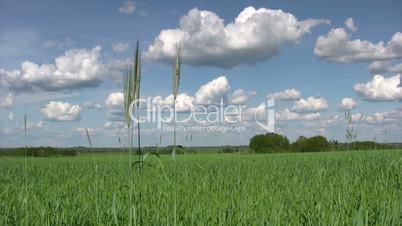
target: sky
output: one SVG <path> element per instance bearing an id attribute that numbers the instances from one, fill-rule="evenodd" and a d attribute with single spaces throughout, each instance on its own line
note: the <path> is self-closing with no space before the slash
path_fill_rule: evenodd
<path id="1" fill-rule="evenodd" d="M 275 132 L 285 135 L 293 142 L 300 136 L 324 135 L 329 139 L 345 140 L 345 128 L 354 128 L 357 133 L 357 140 L 373 140 L 381 142 L 402 142 L 402 89 L 401 85 L 402 61 L 402 1 L 275 1 L 102 1 L 40 1 L 0 0 L 0 147 L 39 146 L 88 146 L 84 131 L 87 127 L 95 147 L 118 147 L 127 143 L 127 131 L 124 114 L 123 78 L 125 65 L 132 60 L 137 40 L 139 40 L 142 60 L 141 98 L 150 100 L 152 106 L 172 106 L 172 76 L 177 44 L 181 42 L 183 62 L 176 106 L 179 119 L 189 115 L 197 105 L 211 109 L 222 102 L 222 109 L 228 105 L 243 106 L 242 120 L 234 124 L 226 122 L 208 123 L 193 121 L 181 124 L 208 128 L 201 131 L 179 131 L 177 135 L 178 143 L 187 146 L 247 145 L 253 135 L 268 132 L 255 121 L 266 119 L 267 109 L 264 105 L 268 99 L 275 97 Z M 172 132 L 159 127 L 154 123 L 143 122 L 141 135 L 143 144 L 147 146 L 173 144 Z M 24 136 L 24 115 L 27 115 L 27 140 Z M 348 124 L 344 112 L 350 110 L 352 122 Z M 141 109 L 140 118 L 145 117 L 147 110 Z M 214 126 L 230 129 L 213 131 Z"/>

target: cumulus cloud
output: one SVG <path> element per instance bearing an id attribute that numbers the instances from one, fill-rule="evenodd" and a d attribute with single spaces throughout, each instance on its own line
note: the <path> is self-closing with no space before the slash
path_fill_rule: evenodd
<path id="1" fill-rule="evenodd" d="M 347 18 L 345 21 L 345 26 L 351 31 L 357 31 L 357 28 L 354 24 L 353 18 Z"/>
<path id="2" fill-rule="evenodd" d="M 9 108 L 13 105 L 14 101 L 14 99 L 12 93 L 10 93 L 2 100 L 1 105 L 4 108 Z"/>
<path id="3" fill-rule="evenodd" d="M 352 121 L 355 123 L 359 123 L 378 124 L 400 122 L 402 119 L 402 111 L 395 110 L 391 110 L 391 111 L 382 112 L 378 112 L 372 115 L 368 115 L 360 113 L 358 113 L 352 114 Z"/>
<path id="4" fill-rule="evenodd" d="M 82 110 L 80 106 L 78 105 L 73 105 L 69 103 L 65 102 L 60 102 L 50 101 L 46 106 L 41 109 L 42 114 L 44 115 L 47 120 L 54 121 L 77 121 L 81 119 L 80 114 L 81 110 Z"/>
<path id="5" fill-rule="evenodd" d="M 153 43 L 144 54 L 147 60 L 164 62 L 170 64 L 175 55 L 175 47 L 177 43 L 182 43 L 183 47 L 183 55 L 184 63 L 197 66 L 205 65 L 228 68 L 237 66 L 241 64 L 254 64 L 265 61 L 277 54 L 283 45 L 287 43 L 298 43 L 305 34 L 309 33 L 311 28 L 319 24 L 330 22 L 322 19 L 309 19 L 300 21 L 293 15 L 280 10 L 275 10 L 264 8 L 256 9 L 253 7 L 247 7 L 237 16 L 233 22 L 225 24 L 223 19 L 213 12 L 194 8 L 181 18 L 179 28 L 162 30 L 159 35 L 155 38 Z"/>
<path id="6" fill-rule="evenodd" d="M 0 68 L 0 85 L 7 87 L 11 90 L 22 91 L 29 91 L 38 89 L 47 91 L 64 90 L 70 90 L 85 87 L 94 87 L 99 85 L 105 78 L 116 76 L 121 73 L 117 69 L 111 66 L 102 64 L 100 61 L 101 47 L 97 46 L 92 49 L 75 49 L 64 52 L 65 54 L 56 58 L 54 63 L 48 63 L 40 65 L 27 61 L 23 62 L 20 69 L 9 71 Z"/>
<path id="7" fill-rule="evenodd" d="M 241 119 L 246 122 L 255 122 L 256 119 L 260 121 L 266 121 L 267 119 L 267 108 L 265 104 L 261 104 L 256 107 L 250 107 L 246 109 L 245 110 L 241 116 Z M 232 117 L 236 117 L 238 116 L 234 116 Z"/>
<path id="8" fill-rule="evenodd" d="M 321 117 L 319 112 L 310 113 L 306 114 L 300 114 L 296 112 L 294 112 L 286 108 L 279 111 L 275 114 L 275 119 L 279 121 L 292 121 L 296 120 L 309 121 L 318 119 Z"/>
<path id="9" fill-rule="evenodd" d="M 359 83 L 354 85 L 355 91 L 364 99 L 368 101 L 393 101 L 402 99 L 402 88 L 400 86 L 401 74 L 396 75 L 389 78 L 386 78 L 380 75 L 375 75 L 372 80 L 366 83 Z"/>
<path id="10" fill-rule="evenodd" d="M 389 61 L 375 61 L 371 63 L 368 68 L 369 72 L 373 74 L 384 73 L 402 73 L 402 63 L 392 66 L 391 65 Z"/>
<path id="11" fill-rule="evenodd" d="M 107 111 L 107 115 L 110 121 L 123 121 L 125 120 L 124 111 L 124 94 L 121 92 L 113 92 L 115 93 L 110 93 L 105 101 L 105 106 Z"/>
<path id="12" fill-rule="evenodd" d="M 275 119 L 281 121 L 286 121 L 295 120 L 299 118 L 300 114 L 293 112 L 286 108 L 286 109 L 281 110 L 275 113 Z"/>
<path id="13" fill-rule="evenodd" d="M 271 94 L 270 93 L 267 97 L 268 99 L 273 97 L 274 98 L 277 100 L 286 100 L 284 101 L 293 100 L 299 100 L 301 98 L 301 94 L 298 90 L 294 89 L 287 89 L 281 92 L 278 92 Z"/>
<path id="14" fill-rule="evenodd" d="M 136 5 L 134 1 L 125 1 L 124 3 L 123 1 L 123 5 L 119 7 L 119 12 L 125 14 L 129 14 L 133 13 L 136 9 Z"/>
<path id="15" fill-rule="evenodd" d="M 251 91 L 247 93 L 243 90 L 236 90 L 228 99 L 228 93 L 230 88 L 228 80 L 225 76 L 221 76 L 201 86 L 195 94 L 194 96 L 186 93 L 178 93 L 176 101 L 176 112 L 189 112 L 193 110 L 196 105 L 202 105 L 206 106 L 213 105 L 220 105 L 222 99 L 224 105 L 228 103 L 235 104 L 245 103 L 248 99 L 256 94 L 255 92 Z M 125 119 L 124 112 L 124 94 L 121 92 L 115 92 L 109 94 L 107 98 L 105 99 L 104 104 L 109 121 L 122 121 Z M 173 94 L 166 96 L 158 96 L 142 97 L 140 100 L 140 108 L 145 109 L 149 111 L 166 110 L 161 107 L 166 106 L 173 107 Z M 149 103 L 145 102 L 149 100 Z"/>
<path id="16" fill-rule="evenodd" d="M 210 105 L 219 104 L 223 99 L 224 103 L 227 99 L 227 94 L 230 88 L 229 83 L 226 77 L 225 76 L 221 76 L 217 78 L 200 87 L 200 89 L 196 92 L 195 97 L 195 103 L 197 104 L 206 105 Z"/>
<path id="17" fill-rule="evenodd" d="M 343 98 L 341 102 L 340 109 L 343 110 L 352 110 L 356 108 L 357 104 L 352 98 Z"/>
<path id="18" fill-rule="evenodd" d="M 120 42 L 116 43 L 112 43 L 111 46 L 112 50 L 119 53 L 127 51 L 129 47 L 129 44 L 127 43 L 123 43 Z"/>
<path id="19" fill-rule="evenodd" d="M 122 108 L 124 105 L 124 94 L 121 92 L 113 92 L 115 93 L 110 93 L 105 101 L 105 106 L 108 108 Z"/>
<path id="20" fill-rule="evenodd" d="M 110 131 L 113 136 L 126 136 L 127 134 L 127 128 L 125 123 L 120 121 L 108 121 L 104 124 L 103 128 L 106 130 Z"/>
<path id="21" fill-rule="evenodd" d="M 294 102 L 294 107 L 293 105 L 292 111 L 299 112 L 297 113 L 312 112 L 316 112 L 325 110 L 328 108 L 328 104 L 326 99 L 322 98 L 309 97 L 306 99 L 303 98 L 299 100 Z"/>
<path id="22" fill-rule="evenodd" d="M 387 44 L 383 42 L 375 43 L 365 40 L 356 39 L 351 41 L 349 34 L 342 28 L 338 28 L 336 29 L 332 29 L 327 35 L 318 37 L 315 47 L 314 52 L 317 56 L 328 61 L 345 63 L 358 62 L 377 61 L 401 58 L 402 56 L 402 33 L 400 32 L 395 33 Z"/>
<path id="23" fill-rule="evenodd" d="M 176 102 L 176 111 L 179 112 L 187 112 L 191 111 L 194 107 L 194 102 L 195 98 L 185 93 L 181 93 L 177 95 Z M 153 97 L 152 100 L 152 107 L 163 106 L 173 106 L 173 104 L 174 100 L 173 95 L 170 95 L 164 98 L 160 96 Z"/>
<path id="24" fill-rule="evenodd" d="M 246 104 L 249 99 L 249 95 L 242 89 L 238 89 L 234 91 L 230 99 L 230 104 Z M 252 95 L 253 95 L 253 93 L 249 93 Z"/>

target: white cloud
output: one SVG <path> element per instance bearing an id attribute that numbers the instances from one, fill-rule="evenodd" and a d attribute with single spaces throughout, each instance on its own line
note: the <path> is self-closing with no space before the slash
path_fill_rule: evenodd
<path id="1" fill-rule="evenodd" d="M 44 122 L 43 121 L 35 122 L 37 123 L 30 121 L 28 121 L 26 126 L 27 130 L 36 129 L 42 129 L 44 124 Z M 22 124 L 21 129 L 24 129 L 24 125 L 23 126 Z"/>
<path id="2" fill-rule="evenodd" d="M 200 87 L 200 89 L 196 92 L 195 97 L 195 103 L 198 104 L 205 105 L 209 105 L 220 104 L 221 100 L 226 101 L 227 99 L 227 92 L 228 92 L 230 88 L 229 83 L 226 77 L 225 76 L 221 76 L 217 78 Z"/>
<path id="3" fill-rule="evenodd" d="M 69 103 L 65 102 L 60 102 L 50 101 L 45 107 L 41 109 L 42 114 L 44 115 L 47 120 L 56 121 L 76 121 L 80 120 L 80 113 L 82 109 L 79 105 L 73 105 Z"/>
<path id="4" fill-rule="evenodd" d="M 201 10 L 194 8 L 181 18 L 179 28 L 162 30 L 159 35 L 155 38 L 153 43 L 144 54 L 147 60 L 164 62 L 170 64 L 175 55 L 175 48 L 176 44 L 181 42 L 183 45 L 183 57 L 184 63 L 197 66 L 204 65 L 211 66 L 224 67 L 224 68 L 237 66 L 241 64 L 254 64 L 265 61 L 277 54 L 281 48 L 286 43 L 298 43 L 305 34 L 309 33 L 311 28 L 319 24 L 330 22 L 322 19 L 308 19 L 300 22 L 294 15 L 280 10 L 273 10 L 264 8 L 256 9 L 253 7 L 247 7 L 236 17 L 234 21 L 225 25 L 224 20 L 212 11 Z"/>
<path id="5" fill-rule="evenodd" d="M 124 94 L 121 92 L 113 92 L 115 93 L 110 93 L 105 101 L 105 105 L 107 112 L 108 119 L 112 121 L 123 121 L 125 120 L 124 105 Z"/>
<path id="6" fill-rule="evenodd" d="M 124 104 L 124 96 L 122 92 L 116 92 L 114 93 L 110 93 L 105 101 L 105 106 L 108 108 L 123 108 Z"/>
<path id="7" fill-rule="evenodd" d="M 103 108 L 103 106 L 99 103 L 94 103 L 90 101 L 87 101 L 85 102 L 81 105 L 83 108 L 94 109 L 98 110 Z"/>
<path id="8" fill-rule="evenodd" d="M 255 122 L 255 118 L 256 119 L 260 121 L 265 121 L 267 118 L 267 113 L 265 103 L 261 104 L 256 107 L 251 107 L 246 109 L 241 117 L 243 118 L 240 118 L 246 122 Z"/>
<path id="9" fill-rule="evenodd" d="M 375 61 L 371 63 L 368 68 L 369 72 L 373 74 L 384 73 L 389 73 L 387 72 L 394 73 L 402 73 L 402 63 L 392 66 L 391 66 L 389 61 Z"/>
<path id="10" fill-rule="evenodd" d="M 310 113 L 306 114 L 300 114 L 296 112 L 294 112 L 286 108 L 279 111 L 275 114 L 275 119 L 279 121 L 292 121 L 296 120 L 309 121 L 318 119 L 321 117 L 319 112 Z"/>
<path id="11" fill-rule="evenodd" d="M 121 92 L 114 92 L 109 94 L 105 101 L 104 105 L 106 109 L 108 118 L 111 121 L 124 121 L 125 119 L 124 104 L 124 94 Z M 140 108 L 143 108 L 146 100 L 144 98 L 140 98 L 139 103 L 140 101 Z"/>
<path id="12" fill-rule="evenodd" d="M 136 5 L 134 1 L 125 1 L 122 6 L 119 7 L 119 12 L 122 13 L 126 14 L 130 14 L 134 12 L 136 8 Z"/>
<path id="13" fill-rule="evenodd" d="M 355 32 L 353 31 L 357 31 L 357 28 L 354 24 L 353 18 L 347 18 L 345 21 L 345 25 L 349 30 Z"/>
<path id="14" fill-rule="evenodd" d="M 46 41 L 41 45 L 45 48 L 56 48 L 61 49 L 74 45 L 74 43 L 71 38 L 66 38 L 66 39 L 62 41 L 52 40 L 48 40 Z"/>
<path id="15" fill-rule="evenodd" d="M 10 93 L 2 100 L 1 105 L 4 108 L 9 108 L 13 105 L 14 99 L 12 93 Z"/>
<path id="16" fill-rule="evenodd" d="M 36 128 L 43 128 L 44 122 L 42 121 L 40 121 L 36 123 Z"/>
<path id="17" fill-rule="evenodd" d="M 338 125 L 344 122 L 344 118 L 343 118 L 338 115 L 334 115 L 329 117 L 324 120 L 323 119 L 323 124 L 327 126 L 336 125 Z"/>
<path id="18" fill-rule="evenodd" d="M 126 136 L 128 132 L 127 129 L 126 125 L 124 122 L 114 121 L 108 121 L 104 124 L 103 128 L 106 130 L 110 131 L 112 135 L 117 136 Z"/>
<path id="19" fill-rule="evenodd" d="M 303 120 L 310 121 L 319 119 L 321 117 L 320 112 L 314 112 L 316 113 L 311 113 L 303 115 L 302 114 L 300 119 Z"/>
<path id="20" fill-rule="evenodd" d="M 286 109 L 281 110 L 277 112 L 276 111 L 275 118 L 276 120 L 283 121 L 288 121 L 295 120 L 299 118 L 300 114 L 293 112 L 286 108 Z"/>
<path id="21" fill-rule="evenodd" d="M 91 142 L 93 142 L 92 138 L 93 134 L 97 133 L 98 131 L 99 133 L 99 129 L 93 128 L 86 128 L 78 127 L 80 128 L 76 128 L 75 131 L 80 133 L 82 136 L 87 137 L 87 132 L 88 132 L 91 138 Z"/>
<path id="22" fill-rule="evenodd" d="M 113 128 L 114 125 L 113 122 L 109 121 L 107 121 L 104 125 L 103 127 L 106 129 L 109 129 Z"/>
<path id="23" fill-rule="evenodd" d="M 357 104 L 352 98 L 343 98 L 341 102 L 340 109 L 343 110 L 352 110 L 356 108 Z"/>
<path id="24" fill-rule="evenodd" d="M 344 63 L 373 61 L 394 59 L 402 57 L 402 33 L 398 32 L 393 35 L 391 39 L 386 45 L 382 42 L 375 44 L 369 41 L 357 39 L 353 40 L 350 39 L 350 35 L 342 28 L 338 28 L 336 29 L 332 29 L 327 35 L 318 37 L 315 47 L 314 52 L 317 56 L 325 60 Z"/>
<path id="25" fill-rule="evenodd" d="M 397 73 L 402 73 L 402 63 L 395 65 L 391 67 L 388 71 L 390 72 Z"/>
<path id="26" fill-rule="evenodd" d="M 100 61 L 101 46 L 97 46 L 90 50 L 84 49 L 75 49 L 64 52 L 65 54 L 56 58 L 54 63 L 48 63 L 40 65 L 27 61 L 23 62 L 20 69 L 9 71 L 0 68 L 0 84 L 12 90 L 21 91 L 26 91 L 39 89 L 47 91 L 64 90 L 68 90 L 86 87 L 94 87 L 99 85 L 105 78 L 115 76 L 121 72 L 111 66 L 102 64 Z"/>
<path id="27" fill-rule="evenodd" d="M 374 74 L 379 73 L 388 72 L 390 65 L 388 61 L 375 61 L 371 63 L 368 68 L 369 72 Z"/>
<path id="28" fill-rule="evenodd" d="M 402 87 L 400 87 L 400 82 L 401 78 L 400 74 L 395 75 L 389 78 L 385 78 L 380 75 L 375 75 L 372 80 L 366 83 L 367 84 L 361 83 L 355 84 L 354 87 L 355 91 L 364 99 L 370 101 L 393 101 L 402 99 Z"/>
<path id="29" fill-rule="evenodd" d="M 294 107 L 293 105 L 292 111 L 299 112 L 299 113 L 310 112 L 316 112 L 325 110 L 328 108 L 328 104 L 326 100 L 323 98 L 308 97 L 307 99 L 302 98 L 302 99 L 299 100 L 294 102 Z"/>
<path id="30" fill-rule="evenodd" d="M 256 97 L 257 96 L 257 92 L 255 91 L 251 91 L 253 90 L 249 91 L 248 92 L 249 97 Z"/>
<path id="31" fill-rule="evenodd" d="M 127 43 L 123 43 L 120 42 L 116 43 L 112 43 L 111 46 L 112 50 L 119 53 L 127 51 L 129 48 L 129 44 Z"/>
<path id="32" fill-rule="evenodd" d="M 246 104 L 249 99 L 249 95 L 242 89 L 238 89 L 234 91 L 231 98 L 229 102 L 232 104 Z M 253 94 L 252 92 L 251 94 Z"/>
<path id="33" fill-rule="evenodd" d="M 8 118 L 9 122 L 14 122 L 15 118 L 14 113 L 10 112 L 9 111 Z"/>
<path id="34" fill-rule="evenodd" d="M 378 112 L 372 115 L 368 115 L 360 113 L 356 113 L 352 115 L 352 121 L 355 123 L 359 123 L 378 124 L 400 122 L 402 119 L 402 111 L 395 110 L 391 110 L 391 111 L 382 112 Z"/>
<path id="35" fill-rule="evenodd" d="M 176 102 L 176 111 L 179 112 L 187 112 L 191 111 L 194 107 L 194 102 L 195 98 L 185 93 L 181 93 L 177 95 Z M 173 106 L 173 95 L 170 95 L 164 98 L 160 96 L 157 96 L 152 98 L 152 103 L 153 107 L 166 105 L 169 106 Z"/>
<path id="36" fill-rule="evenodd" d="M 271 94 L 268 95 L 267 98 L 271 98 L 273 97 L 277 100 L 299 100 L 301 97 L 301 95 L 299 91 L 295 89 L 287 89 L 281 92 L 278 92 Z"/>

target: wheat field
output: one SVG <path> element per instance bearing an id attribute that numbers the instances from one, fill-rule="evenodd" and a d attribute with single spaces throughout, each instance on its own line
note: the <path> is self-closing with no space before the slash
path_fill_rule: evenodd
<path id="1" fill-rule="evenodd" d="M 127 154 L 107 154 L 81 155 L 74 157 L 27 158 L 27 176 L 25 180 L 24 157 L 0 157 L 0 225 L 173 225 L 175 217 L 178 225 L 402 225 L 402 150 L 376 151 L 309 153 L 303 154 L 295 153 L 262 155 L 246 154 L 198 154 L 177 156 L 176 162 L 172 161 L 169 155 L 158 157 L 148 156 L 141 175 L 139 169 L 134 165 L 130 171 Z M 173 210 L 175 178 L 177 172 L 176 200 L 177 204 L 176 217 Z M 140 190 L 142 194 L 141 209 L 138 208 Z M 130 172 L 133 173 L 133 184 L 130 190 Z M 132 196 L 132 203 L 129 203 L 130 192 Z"/>

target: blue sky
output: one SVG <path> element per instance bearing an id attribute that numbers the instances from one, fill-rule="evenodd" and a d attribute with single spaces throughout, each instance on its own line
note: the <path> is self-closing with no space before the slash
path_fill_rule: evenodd
<path id="1" fill-rule="evenodd" d="M 125 139 L 126 133 L 123 120 L 121 91 L 122 65 L 133 56 L 136 39 L 140 40 L 143 59 L 142 97 L 160 98 L 166 104 L 170 93 L 174 43 L 181 42 L 183 46 L 183 62 L 179 106 L 207 105 L 222 97 L 228 102 L 247 105 L 248 113 L 253 115 L 269 94 L 276 97 L 276 130 L 294 140 L 300 135 L 309 136 L 321 134 L 333 139 L 344 140 L 345 129 L 344 110 L 351 110 L 354 115 L 354 126 L 359 129 L 359 140 L 402 141 L 402 89 L 400 84 L 402 69 L 402 3 L 397 1 L 176 1 L 35 1 L 16 1 L 0 0 L 0 147 L 23 146 L 23 115 L 28 114 L 28 144 L 34 146 L 87 146 L 82 128 L 89 128 L 96 146 L 118 146 L 118 137 Z M 227 133 L 215 132 L 194 134 L 192 142 L 186 141 L 187 133 L 179 133 L 178 142 L 187 145 L 229 145 L 248 144 L 250 137 L 264 131 L 251 122 L 244 122 L 247 131 Z M 171 133 L 162 131 L 150 124 L 144 126 L 143 139 L 145 145 L 154 145 L 163 133 L 163 146 L 172 143 Z"/>

